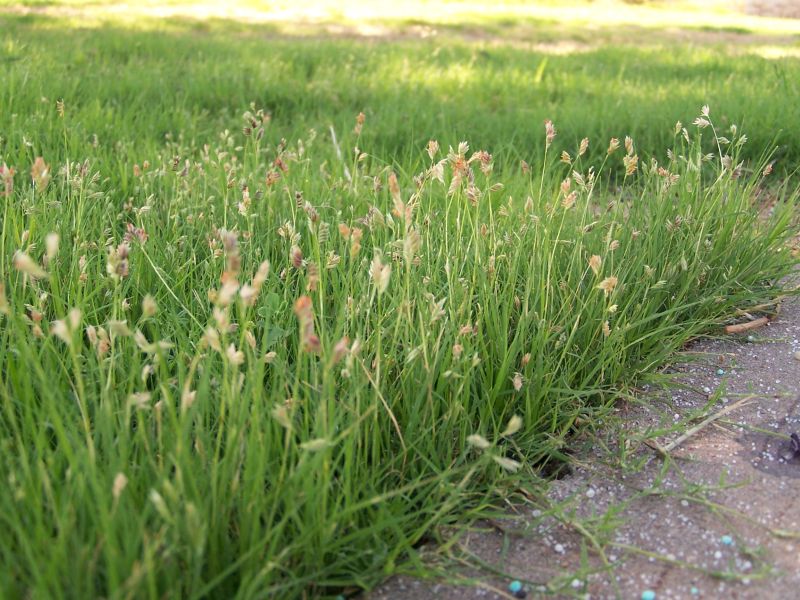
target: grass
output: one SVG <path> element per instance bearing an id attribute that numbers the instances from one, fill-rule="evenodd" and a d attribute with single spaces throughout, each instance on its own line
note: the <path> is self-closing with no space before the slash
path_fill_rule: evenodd
<path id="1" fill-rule="evenodd" d="M 365 131 L 363 144 L 385 161 L 410 162 L 431 136 L 450 146 L 468 138 L 476 147 L 491 147 L 500 166 L 515 166 L 520 158 L 540 163 L 539 124 L 548 117 L 560 124 L 561 138 L 575 144 L 586 135 L 597 142 L 590 152 L 596 168 L 604 156 L 598 140 L 631 135 L 647 152 L 662 152 L 670 142 L 672 123 L 694 113 L 704 102 L 713 105 L 722 127 L 735 123 L 746 129 L 752 143 L 744 148 L 752 159 L 777 143 L 777 170 L 791 170 L 800 157 L 791 140 L 800 135 L 800 107 L 780 100 L 800 94 L 798 60 L 767 60 L 751 55 L 732 58 L 723 48 L 677 45 L 667 51 L 662 47 L 603 46 L 591 52 L 559 56 L 504 46 L 466 44 L 458 40 L 379 42 L 297 40 L 282 38 L 268 28 L 229 25 L 238 35 L 227 33 L 220 22 L 175 21 L 164 31 L 147 29 L 148 20 L 137 23 L 145 32 L 114 26 L 68 29 L 57 19 L 32 16 L 4 18 L 1 52 L 5 83 L 0 93 L 5 109 L 0 117 L 7 161 L 24 162 L 32 151 L 59 161 L 65 158 L 59 122 L 39 116 L 25 117 L 23 108 L 40 104 L 64 98 L 70 106 L 70 155 L 80 156 L 96 134 L 100 144 L 126 143 L 131 162 L 158 153 L 166 133 L 181 134 L 187 141 L 211 139 L 225 129 L 238 129 L 240 110 L 254 100 L 273 115 L 272 134 L 292 141 L 305 136 L 312 127 L 324 133 L 331 123 L 338 129 L 350 127 L 353 115 L 365 111 L 371 124 Z"/>
<path id="2" fill-rule="evenodd" d="M 457 40 L 419 43 L 262 39 L 266 28 L 230 24 L 231 30 L 179 20 L 167 26 L 70 28 L 53 16 L 4 16 L 1 23 L 0 162 L 4 169 L 0 250 L 0 388 L 2 559 L 4 597 L 333 597 L 370 587 L 408 560 L 433 528 L 477 514 L 510 486 L 535 483 L 548 463 L 560 461 L 572 431 L 695 336 L 774 295 L 795 261 L 788 248 L 797 193 L 791 178 L 769 185 L 763 170 L 777 158 L 776 173 L 790 174 L 797 150 L 786 143 L 800 125 L 797 109 L 780 100 L 795 87 L 796 60 L 730 59 L 724 50 L 603 48 L 583 55 L 551 56 L 509 47 L 474 46 Z M 711 126 L 672 127 L 676 119 L 691 123 L 703 101 L 712 101 Z M 759 199 L 769 192 L 776 204 L 770 218 L 759 217 Z M 609 153 L 609 137 L 634 139 Z M 543 118 L 553 118 L 559 131 L 546 134 Z"/>

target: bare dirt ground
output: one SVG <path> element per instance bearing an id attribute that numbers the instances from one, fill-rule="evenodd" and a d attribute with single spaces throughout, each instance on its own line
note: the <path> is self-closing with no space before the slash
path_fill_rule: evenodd
<path id="1" fill-rule="evenodd" d="M 797 0 L 745 0 L 745 9 L 746 13 L 755 15 L 788 18 L 800 18 L 800 2 Z"/>
<path id="2" fill-rule="evenodd" d="M 785 302 L 780 314 L 769 326 L 740 336 L 697 342 L 689 350 L 697 359 L 674 369 L 681 387 L 664 394 L 651 389 L 648 403 L 617 408 L 618 421 L 592 441 L 595 449 L 578 454 L 572 475 L 551 484 L 548 503 L 514 507 L 512 521 L 495 523 L 460 537 L 449 556 L 466 567 L 451 571 L 452 576 L 474 577 L 475 588 L 395 577 L 370 595 L 371 600 L 509 598 L 507 587 L 512 578 L 524 583 L 528 598 L 730 598 L 734 599 L 797 598 L 800 590 L 800 458 L 793 455 L 788 436 L 800 428 L 800 298 Z"/>

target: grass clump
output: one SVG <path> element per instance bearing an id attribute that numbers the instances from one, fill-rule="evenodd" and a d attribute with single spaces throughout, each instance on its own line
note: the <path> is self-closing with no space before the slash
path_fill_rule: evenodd
<path id="1" fill-rule="evenodd" d="M 783 190 L 769 218 L 759 217 L 757 198 L 770 168 L 766 161 L 745 166 L 738 158 L 746 138 L 738 131 L 715 132 L 706 108 L 689 132 L 678 123 L 668 155 L 641 160 L 632 140 L 583 140 L 577 148 L 561 147 L 553 123 L 546 122 L 540 162 L 496 171 L 491 153 L 461 144 L 444 152 L 434 140 L 403 164 L 387 164 L 362 149 L 363 114 L 345 136 L 311 134 L 293 144 L 272 138 L 269 115 L 252 107 L 244 116 L 241 133 L 222 132 L 213 143 L 168 139 L 160 152 L 112 174 L 128 190 L 123 198 L 91 153 L 50 165 L 47 156 L 9 165 L 1 156 L 3 205 L 0 244 L 0 432 L 3 595 L 62 597 L 323 597 L 371 586 L 392 570 L 432 528 L 482 506 L 491 487 L 513 478 L 536 479 L 543 464 L 558 457 L 572 427 L 692 338 L 744 307 L 770 299 L 794 262 L 787 248 L 796 196 Z M 583 163 L 589 145 L 600 144 L 605 160 L 598 170 Z M 58 103 L 66 146 L 70 148 L 69 107 Z M 702 134 L 710 132 L 715 155 L 703 150 Z"/>

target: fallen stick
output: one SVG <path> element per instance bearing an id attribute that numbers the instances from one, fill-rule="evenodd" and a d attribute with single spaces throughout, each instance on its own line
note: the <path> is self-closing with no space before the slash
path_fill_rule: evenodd
<path id="1" fill-rule="evenodd" d="M 752 321 L 731 325 L 725 326 L 725 332 L 729 334 L 741 333 L 762 327 L 769 323 L 769 319 L 766 317 L 762 317 Z"/>
<path id="2" fill-rule="evenodd" d="M 751 318 L 750 316 L 750 312 L 763 311 L 774 307 L 777 308 L 787 296 L 785 295 L 779 295 L 772 301 L 757 305 L 744 309 L 736 309 L 735 311 L 737 315 L 747 316 Z"/>
<path id="3" fill-rule="evenodd" d="M 755 396 L 749 395 L 709 416 L 699 423 L 689 429 L 683 434 L 667 445 L 662 447 L 663 451 L 669 453 L 695 434 L 703 429 L 710 424 L 736 409 L 753 400 Z"/>
<path id="4" fill-rule="evenodd" d="M 666 459 L 670 457 L 669 453 L 660 445 L 656 441 L 652 440 L 644 440 L 643 443 L 659 454 L 662 458 Z"/>

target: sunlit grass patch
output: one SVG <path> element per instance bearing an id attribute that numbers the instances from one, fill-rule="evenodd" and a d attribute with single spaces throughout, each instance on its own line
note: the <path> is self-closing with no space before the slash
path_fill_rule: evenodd
<path id="1" fill-rule="evenodd" d="M 114 22 L 136 27 L 159 28 L 158 19 L 186 17 L 197 21 L 223 19 L 249 24 L 280 23 L 305 23 L 353 25 L 378 23 L 400 25 L 408 23 L 450 27 L 508 27 L 520 23 L 543 23 L 569 28 L 607 29 L 637 27 L 652 31 L 675 28 L 771 35 L 792 35 L 800 32 L 800 24 L 791 19 L 773 18 L 744 13 L 744 4 L 695 0 L 687 2 L 655 2 L 567 0 L 505 1 L 498 2 L 419 0 L 401 3 L 382 0 L 335 2 L 328 0 L 303 0 L 292 2 L 260 0 L 239 0 L 223 2 L 183 0 L 124 2 L 108 0 L 30 0 L 23 2 L 0 0 L 0 6 L 20 12 L 27 11 L 54 16 L 77 16 L 87 25 Z"/>
<path id="2" fill-rule="evenodd" d="M 790 140 L 800 134 L 800 107 L 782 100 L 797 95 L 800 69 L 796 59 L 766 60 L 751 56 L 731 57 L 723 47 L 686 44 L 669 47 L 610 46 L 595 50 L 576 39 L 581 52 L 572 54 L 567 40 L 564 55 L 552 55 L 553 42 L 541 51 L 448 39 L 373 41 L 281 38 L 272 28 L 248 27 L 244 36 L 229 36 L 218 22 L 205 34 L 180 21 L 165 31 L 143 32 L 115 26 L 96 29 L 69 29 L 61 19 L 4 17 L 1 51 L 5 85 L 0 89 L 0 128 L 9 152 L 24 154 L 25 141 L 35 144 L 36 154 L 61 153 L 59 124 L 39 113 L 27 119 L 29 107 L 63 98 L 72 106 L 72 130 L 84 145 L 96 134 L 100 144 L 122 144 L 126 149 L 114 159 L 136 160 L 127 153 L 134 146 L 155 151 L 166 133 L 180 133 L 191 139 L 207 139 L 237 125 L 236 109 L 254 98 L 275 116 L 275 135 L 293 139 L 306 135 L 309 128 L 343 127 L 360 110 L 368 115 L 373 126 L 364 134 L 372 152 L 385 160 L 405 160 L 432 136 L 451 146 L 466 137 L 479 146 L 492 146 L 500 169 L 541 152 L 530 124 L 550 117 L 561 123 L 562 136 L 576 142 L 584 135 L 594 138 L 632 135 L 646 148 L 663 148 L 669 141 L 669 128 L 662 123 L 677 120 L 707 100 L 716 106 L 721 123 L 744 123 L 758 152 L 777 144 L 777 170 L 790 169 L 800 156 Z M 602 154 L 591 155 L 598 167 Z"/>

